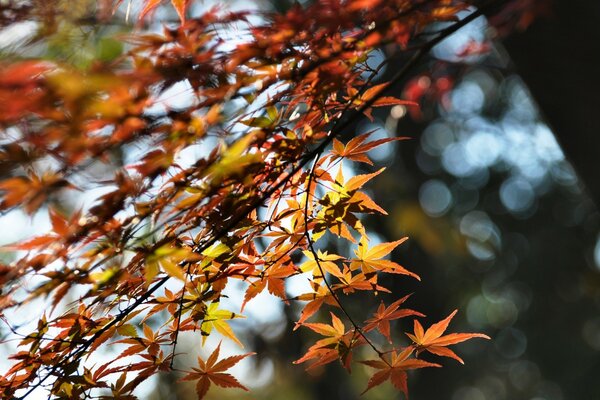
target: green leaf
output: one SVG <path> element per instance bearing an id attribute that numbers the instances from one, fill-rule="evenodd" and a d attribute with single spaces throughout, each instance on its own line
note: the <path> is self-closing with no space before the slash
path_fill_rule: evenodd
<path id="1" fill-rule="evenodd" d="M 165 258 L 160 261 L 160 265 L 164 271 L 166 273 L 170 276 L 179 279 L 183 281 L 185 281 L 185 274 L 182 268 L 180 267 L 176 264 L 170 259 L 169 258 Z"/>
<path id="2" fill-rule="evenodd" d="M 122 336 L 131 337 L 138 337 L 137 330 L 132 324 L 126 324 L 119 326 L 117 329 L 118 334 Z"/>

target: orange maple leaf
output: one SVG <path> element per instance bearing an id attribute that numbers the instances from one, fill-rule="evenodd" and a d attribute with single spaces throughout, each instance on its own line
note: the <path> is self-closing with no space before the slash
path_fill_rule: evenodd
<path id="1" fill-rule="evenodd" d="M 391 273 L 408 275 L 420 280 L 418 275 L 406 269 L 400 265 L 390 260 L 381 259 L 390 253 L 399 245 L 408 239 L 407 236 L 401 239 L 393 242 L 380 243 L 369 249 L 368 244 L 368 240 L 364 234 L 359 243 L 358 247 L 355 251 L 356 259 L 351 260 L 350 266 L 352 270 L 361 269 L 367 276 L 374 275 L 375 271 L 382 271 L 387 273 Z"/>
<path id="2" fill-rule="evenodd" d="M 333 297 L 326 286 L 321 286 L 319 283 L 312 281 L 314 292 L 300 295 L 294 298 L 294 300 L 308 301 L 301 313 L 300 317 L 293 329 L 296 330 L 303 324 L 303 322 L 309 318 L 317 312 L 323 304 L 328 304 L 332 306 L 338 306 Z"/>
<path id="3" fill-rule="evenodd" d="M 409 357 L 413 353 L 414 349 L 410 346 L 398 353 L 392 351 L 389 360 L 370 360 L 360 361 L 361 363 L 380 370 L 371 377 L 366 388 L 363 392 L 363 394 L 372 388 L 381 384 L 389 379 L 396 388 L 402 391 L 408 400 L 407 376 L 406 371 L 412 369 L 416 369 L 428 367 L 441 367 L 441 365 Z"/>
<path id="4" fill-rule="evenodd" d="M 334 138 L 331 152 L 333 160 L 340 158 L 346 158 L 353 161 L 361 162 L 373 165 L 372 161 L 368 158 L 367 153 L 377 147 L 388 142 L 407 139 L 404 137 L 384 138 L 365 143 L 365 142 L 374 131 L 371 131 L 364 134 L 362 134 L 350 140 L 346 145 Z"/>
<path id="5" fill-rule="evenodd" d="M 212 383 L 224 388 L 236 387 L 248 391 L 248 389 L 244 386 L 232 375 L 224 372 L 229 369 L 243 359 L 256 353 L 247 353 L 242 355 L 238 355 L 225 358 L 217 362 L 219 355 L 221 342 L 205 362 L 202 358 L 198 357 L 198 362 L 199 368 L 193 368 L 187 375 L 180 379 L 182 381 L 197 381 L 196 386 L 196 392 L 199 400 L 205 396 L 211 384 Z"/>
<path id="6" fill-rule="evenodd" d="M 328 337 L 320 340 L 316 343 L 321 346 L 325 346 L 329 344 L 335 343 L 346 333 L 345 327 L 342 321 L 334 314 L 330 312 L 332 320 L 332 324 L 330 325 L 323 323 L 304 323 L 303 325 L 309 328 L 315 332 L 322 335 Z"/>
<path id="7" fill-rule="evenodd" d="M 317 359 L 306 369 L 309 370 L 318 366 L 327 364 L 339 359 L 344 367 L 349 371 L 352 357 L 352 349 L 360 345 L 365 344 L 363 338 L 357 335 L 355 330 L 346 331 L 344 324 L 336 315 L 331 312 L 332 324 L 330 325 L 323 323 L 303 323 L 302 325 L 325 337 L 310 347 L 305 355 L 292 363 L 299 364 L 310 360 Z"/>
<path id="8" fill-rule="evenodd" d="M 356 274 L 353 274 L 351 269 L 345 265 L 341 277 L 339 277 L 340 282 L 332 285 L 332 290 L 342 289 L 343 293 L 346 294 L 352 293 L 357 290 L 368 290 L 372 291 L 376 294 L 379 292 L 384 292 L 391 293 L 388 289 L 367 278 L 364 273 L 360 272 Z"/>
<path id="9" fill-rule="evenodd" d="M 283 264 L 279 263 L 261 271 L 261 277 L 254 281 L 250 282 L 250 285 L 246 291 L 242 305 L 240 310 L 243 312 L 245 305 L 252 299 L 262 292 L 266 288 L 268 289 L 269 293 L 282 299 L 287 302 L 285 290 L 285 279 L 296 272 L 295 268 L 290 264 Z"/>
<path id="10" fill-rule="evenodd" d="M 413 315 L 416 316 L 425 317 L 422 313 L 409 309 L 402 309 L 398 308 L 411 296 L 408 295 L 390 304 L 387 309 L 382 301 L 372 319 L 367 319 L 366 324 L 363 329 L 365 333 L 377 328 L 383 336 L 392 344 L 390 333 L 390 321 L 393 320 Z"/>
<path id="11" fill-rule="evenodd" d="M 458 310 L 455 310 L 446 318 L 440 322 L 433 324 L 426 332 L 418 320 L 414 320 L 414 334 L 406 334 L 414 343 L 417 354 L 423 351 L 427 351 L 436 355 L 452 358 L 464 364 L 463 360 L 451 350 L 445 347 L 447 346 L 459 343 L 477 337 L 487 339 L 491 339 L 487 335 L 479 333 L 455 333 L 441 336 L 447 328 L 451 320 Z"/>
<path id="12" fill-rule="evenodd" d="M 188 0 L 171 0 L 170 2 L 176 11 L 180 19 L 181 23 L 185 23 L 185 12 L 191 2 Z M 160 4 L 164 0 L 147 0 L 144 5 L 142 11 L 140 12 L 139 19 L 142 19 L 155 10 Z"/>

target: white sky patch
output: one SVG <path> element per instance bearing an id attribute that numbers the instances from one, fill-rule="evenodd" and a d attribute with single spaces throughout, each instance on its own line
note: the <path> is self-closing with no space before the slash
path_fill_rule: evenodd
<path id="1" fill-rule="evenodd" d="M 15 23 L 1 30 L 0 31 L 0 48 L 6 48 L 19 45 L 23 41 L 34 34 L 37 28 L 38 24 L 33 21 L 25 21 L 23 22 Z"/>
<path id="2" fill-rule="evenodd" d="M 268 291 L 266 287 L 262 292 L 248 302 L 245 306 L 243 314 L 246 318 L 246 321 L 236 320 L 238 324 L 243 325 L 267 324 L 277 322 L 282 322 L 284 318 L 283 311 L 284 304 L 281 298 L 271 295 Z M 227 285 L 220 302 L 220 308 L 239 313 L 242 303 L 243 303 L 247 285 L 237 281 L 232 281 Z"/>
<path id="3" fill-rule="evenodd" d="M 78 197 L 76 203 L 76 209 L 81 209 L 85 212 L 89 210 L 92 207 L 99 204 L 98 200 L 101 196 L 116 190 L 116 186 L 108 185 L 106 186 L 99 186 L 85 190 Z"/>
<path id="4" fill-rule="evenodd" d="M 36 212 L 33 216 L 29 216 L 21 210 L 13 210 L 0 217 L 0 225 L 4 229 L 0 229 L 0 245 L 4 245 L 17 242 L 32 235 L 40 235 L 50 230 L 51 226 L 48 214 L 44 208 L 40 212 Z"/>
<path id="5" fill-rule="evenodd" d="M 150 114 L 150 115 L 163 113 L 171 109 L 183 109 L 192 106 L 196 98 L 192 87 L 188 80 L 183 80 L 172 85 L 163 92 L 153 101 L 151 106 L 145 109 L 145 113 Z"/>
<path id="6" fill-rule="evenodd" d="M 312 293 L 313 289 L 310 283 L 310 274 L 306 273 L 293 276 L 286 279 L 286 292 L 289 297 L 295 297 L 305 293 Z"/>

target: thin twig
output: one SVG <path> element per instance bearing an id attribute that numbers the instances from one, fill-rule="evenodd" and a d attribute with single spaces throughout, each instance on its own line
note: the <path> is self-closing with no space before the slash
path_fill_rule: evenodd
<path id="1" fill-rule="evenodd" d="M 176 326 L 174 334 L 175 334 L 174 338 L 172 342 L 172 354 L 169 367 L 172 369 L 174 364 L 176 348 L 177 346 L 180 329 L 181 320 L 183 312 L 183 308 L 184 298 L 186 291 L 187 280 L 192 278 L 190 272 L 191 265 L 188 261 L 186 273 L 181 295 L 178 301 L 178 313 L 176 322 Z"/>

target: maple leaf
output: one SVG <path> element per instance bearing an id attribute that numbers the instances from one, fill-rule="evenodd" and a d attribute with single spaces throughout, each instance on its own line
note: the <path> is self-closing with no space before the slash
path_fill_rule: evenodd
<path id="1" fill-rule="evenodd" d="M 350 364 L 352 355 L 351 350 L 355 347 L 365 343 L 363 338 L 357 335 L 355 331 L 351 330 L 347 332 L 343 323 L 335 314 L 331 313 L 332 324 L 318 323 L 303 323 L 302 325 L 325 337 L 321 339 L 308 349 L 307 353 L 299 359 L 292 363 L 299 364 L 310 360 L 317 359 L 306 369 L 312 369 L 318 366 L 327 364 L 339 358 L 346 370 L 350 370 Z"/>
<path id="2" fill-rule="evenodd" d="M 376 245 L 369 249 L 367 235 L 363 235 L 355 252 L 357 258 L 352 260 L 350 265 L 351 269 L 355 270 L 360 268 L 367 276 L 374 275 L 376 271 L 381 271 L 389 273 L 401 274 L 408 275 L 420 280 L 418 275 L 406 269 L 400 265 L 390 260 L 381 259 L 390 253 L 399 245 L 407 240 L 407 236 L 401 239 L 393 242 L 387 242 Z"/>
<path id="3" fill-rule="evenodd" d="M 218 309 L 220 303 L 214 302 L 208 306 L 201 326 L 202 342 L 203 345 L 213 328 L 223 335 L 236 342 L 239 346 L 243 348 L 243 345 L 236 336 L 229 325 L 226 321 L 227 320 L 238 318 L 244 318 L 244 316 L 222 309 Z"/>
<path id="4" fill-rule="evenodd" d="M 177 247 L 169 245 L 165 245 L 157 249 L 146 258 L 145 280 L 148 285 L 157 274 L 158 274 L 161 269 L 170 276 L 182 280 L 180 281 L 185 281 L 185 272 L 179 265 L 180 262 L 185 261 L 194 261 L 200 259 L 199 255 L 195 254 L 188 248 Z"/>
<path id="5" fill-rule="evenodd" d="M 162 1 L 163 0 L 147 0 L 144 5 L 144 7 L 141 11 L 139 15 L 140 20 L 153 11 Z"/>
<path id="6" fill-rule="evenodd" d="M 352 139 L 345 145 L 338 140 L 334 138 L 331 152 L 334 160 L 337 158 L 346 158 L 353 161 L 361 162 L 373 165 L 372 161 L 368 158 L 367 153 L 377 147 L 383 144 L 394 141 L 408 139 L 403 137 L 399 137 L 378 139 L 367 143 L 364 142 L 369 138 L 373 131 L 371 131 L 360 135 Z"/>
<path id="7" fill-rule="evenodd" d="M 129 344 L 131 345 L 120 354 L 116 359 L 119 359 L 140 353 L 145 350 L 152 356 L 156 356 L 160 350 L 160 346 L 168 342 L 168 341 L 157 332 L 153 331 L 148 325 L 144 323 L 143 328 L 144 338 L 137 337 L 137 332 L 135 332 L 135 327 L 133 330 L 121 327 L 120 334 L 133 333 L 133 335 L 125 335 L 127 338 L 114 342 L 116 343 Z"/>
<path id="8" fill-rule="evenodd" d="M 360 361 L 361 363 L 380 370 L 373 375 L 368 382 L 367 388 L 363 392 L 363 394 L 374 387 L 379 385 L 388 380 L 398 389 L 402 391 L 408 400 L 407 370 L 431 367 L 441 367 L 441 365 L 424 361 L 414 358 L 409 358 L 415 349 L 409 346 L 399 353 L 392 351 L 389 359 L 370 360 Z"/>
<path id="9" fill-rule="evenodd" d="M 232 375 L 224 372 L 229 369 L 243 359 L 256 353 L 249 353 L 228 357 L 218 361 L 221 342 L 205 362 L 202 358 L 198 357 L 198 364 L 199 368 L 193 368 L 187 375 L 180 379 L 180 381 L 196 381 L 196 393 L 199 400 L 203 399 L 210 387 L 211 383 L 224 388 L 239 388 L 248 391 L 248 389 L 244 386 Z"/>
<path id="10" fill-rule="evenodd" d="M 358 92 L 356 88 L 349 88 L 348 93 L 350 97 L 344 97 L 348 100 L 352 100 L 352 104 L 357 107 L 361 107 L 364 103 L 371 102 L 371 106 L 362 112 L 371 120 L 373 120 L 370 107 L 374 107 L 395 105 L 418 106 L 418 103 L 408 100 L 403 100 L 390 96 L 380 96 L 389 85 L 389 83 L 384 83 L 368 88 L 360 97 L 356 97 Z"/>
<path id="11" fill-rule="evenodd" d="M 330 313 L 332 319 L 332 323 L 331 325 L 323 323 L 304 323 L 303 326 L 307 327 L 317 333 L 329 338 L 321 339 L 318 343 L 322 345 L 327 345 L 335 342 L 344 335 L 345 331 L 345 327 L 342 321 L 334 314 Z"/>
<path id="12" fill-rule="evenodd" d="M 379 292 L 390 292 L 389 290 L 382 286 L 372 281 L 367 279 L 364 273 L 360 272 L 356 274 L 353 274 L 351 269 L 344 265 L 343 276 L 339 277 L 340 283 L 333 284 L 332 287 L 334 290 L 341 288 L 345 295 L 346 294 L 352 293 L 357 290 L 373 290 L 375 295 Z"/>
<path id="13" fill-rule="evenodd" d="M 280 298 L 286 301 L 285 286 L 285 279 L 296 272 L 295 268 L 290 264 L 283 265 L 279 263 L 269 267 L 268 269 L 261 271 L 261 276 L 258 280 L 251 282 L 245 294 L 241 309 L 242 313 L 246 304 L 264 290 L 265 286 L 271 294 Z"/>
<path id="14" fill-rule="evenodd" d="M 376 212 L 387 216 L 387 212 L 374 202 L 369 196 L 362 192 L 356 191 L 352 196 L 349 201 L 350 204 L 349 211 L 353 212 L 368 213 L 372 213 Z"/>
<path id="15" fill-rule="evenodd" d="M 312 284 L 315 291 L 311 293 L 305 293 L 294 298 L 295 300 L 310 301 L 305 306 L 298 321 L 293 328 L 295 330 L 299 328 L 305 320 L 309 318 L 317 312 L 323 304 L 328 304 L 334 306 L 338 306 L 333 297 L 326 286 L 323 286 L 318 283 L 313 281 Z"/>
<path id="16" fill-rule="evenodd" d="M 349 193 L 356 190 L 360 188 L 369 181 L 378 175 L 382 173 L 385 169 L 385 167 L 380 169 L 373 173 L 367 174 L 362 174 L 356 175 L 350 178 L 344 185 L 339 185 L 343 192 L 344 193 Z M 343 179 L 343 175 L 341 173 L 342 169 L 340 166 L 340 172 L 339 176 Z M 338 180 L 338 179 L 336 176 L 336 182 L 343 182 Z"/>
<path id="17" fill-rule="evenodd" d="M 390 343 L 392 343 L 390 335 L 390 321 L 393 320 L 406 317 L 411 315 L 416 316 L 424 317 L 424 314 L 410 309 L 402 309 L 398 308 L 411 296 L 408 295 L 390 304 L 387 309 L 382 301 L 377 310 L 373 318 L 367 320 L 363 329 L 365 333 L 377 328 Z"/>
<path id="18" fill-rule="evenodd" d="M 454 316 L 458 310 L 454 310 L 448 317 L 441 321 L 432 325 L 426 332 L 418 321 L 414 319 L 414 334 L 406 334 L 414 343 L 417 354 L 423 351 L 427 351 L 436 355 L 452 358 L 464 364 L 463 360 L 451 350 L 445 347 L 455 344 L 474 338 L 478 338 L 491 339 L 487 335 L 479 333 L 454 333 L 442 336 Z"/>
<path id="19" fill-rule="evenodd" d="M 302 325 L 302 323 L 316 313 L 324 303 L 326 299 L 325 297 L 320 297 L 307 303 L 304 307 L 301 313 L 300 317 L 298 321 L 295 325 L 293 329 L 295 330 Z"/>
<path id="20" fill-rule="evenodd" d="M 176 11 L 180 19 L 181 23 L 185 23 L 185 13 L 190 3 L 190 0 L 170 0 L 171 4 Z M 139 20 L 143 19 L 149 14 L 153 12 L 164 0 L 146 0 L 143 8 L 139 15 Z"/>
<path id="21" fill-rule="evenodd" d="M 189 6 L 190 0 L 171 0 L 172 5 L 175 9 L 182 23 L 185 23 L 186 18 L 185 17 L 185 13 L 188 6 Z"/>
<path id="22" fill-rule="evenodd" d="M 383 170 L 344 179 L 340 160 L 372 164 L 367 152 L 398 137 L 370 141 L 370 132 L 343 144 L 338 140 L 345 126 L 334 122 L 355 120 L 361 111 L 371 119 L 373 107 L 417 104 L 381 94 L 390 83 L 374 84 L 362 74 L 373 72 L 366 61 L 375 48 L 394 41 L 404 46 L 432 22 L 450 20 L 460 9 L 447 0 L 437 0 L 440 6 L 412 7 L 411 2 L 396 2 L 397 7 L 382 7 L 384 0 L 357 0 L 322 2 L 291 8 L 287 14 L 261 13 L 260 23 L 250 23 L 247 12 L 229 12 L 218 6 L 186 22 L 190 0 L 138 0 L 140 23 L 163 5 L 173 8 L 182 23 L 167 21 L 162 33 L 136 32 L 125 56 L 132 62 L 113 62 L 113 39 L 100 37 L 94 67 L 84 72 L 68 62 L 0 62 L 1 128 L 8 133 L 0 145 L 0 211 L 20 209 L 31 215 L 48 206 L 52 230 L 10 248 L 27 252 L 9 265 L 0 264 L 0 310 L 7 311 L 40 297 L 51 296 L 53 308 L 65 304 L 60 316 L 48 321 L 43 309 L 36 333 L 21 339 L 24 349 L 9 357 L 16 361 L 0 379 L 0 398 L 26 397 L 41 388 L 48 388 L 48 397 L 83 398 L 109 386 L 104 378 L 117 374 L 110 387 L 112 398 L 132 400 L 135 387 L 157 372 L 172 370 L 179 332 L 200 331 L 203 345 L 208 335 L 216 331 L 241 345 L 229 324 L 240 315 L 218 307 L 231 278 L 250 283 L 243 304 L 265 289 L 286 301 L 285 279 L 302 271 L 311 273 L 312 292 L 294 298 L 306 302 L 296 326 L 305 326 L 321 336 L 296 363 L 310 361 L 310 369 L 338 360 L 349 370 L 354 348 L 366 344 L 382 354 L 363 334 L 339 300 L 338 293 L 388 291 L 376 282 L 380 272 L 417 276 L 386 257 L 405 239 L 369 247 L 366 229 L 358 214 L 387 212 L 360 189 Z M 406 394 L 406 370 L 436 365 L 412 358 L 422 350 L 444 353 L 444 339 L 458 341 L 457 336 L 439 334 L 435 343 L 416 337 L 423 345 L 386 354 L 385 359 L 364 361 L 379 370 L 371 379 L 369 388 L 388 379 Z M 248 355 L 219 359 L 220 345 L 182 379 L 195 382 L 198 397 L 205 397 L 211 385 L 245 388 L 226 370 Z M 70 178 L 83 182 L 81 190 L 98 186 L 106 193 L 98 195 L 93 206 L 68 218 L 53 207 L 66 191 L 77 190 Z M 328 232 L 358 245 L 355 259 L 314 251 L 296 265 L 302 252 Z M 404 298 L 386 307 L 383 303 L 366 323 L 365 331 L 377 330 L 390 339 L 390 321 L 419 312 L 400 308 Z M 125 349 L 106 363 L 76 376 L 82 359 L 115 342 Z M 195 100 L 175 107 L 168 94 L 177 82 L 188 82 Z M 351 325 L 332 314 L 330 323 L 305 323 L 324 305 L 341 308 Z M 403 94 L 411 100 L 443 92 L 441 83 L 408 90 Z M 16 5 L 7 24 L 38 16 L 42 2 L 33 2 L 24 15 Z M 84 285 L 91 286 L 80 298 L 78 311 L 61 300 Z M 105 21 L 105 9 L 123 0 L 100 0 L 98 21 Z M 32 291 L 23 291 L 20 284 L 38 276 L 44 280 Z M 224 31 L 242 28 L 243 43 L 230 40 Z M 102 172 L 89 185 L 80 178 Z M 52 27 L 61 25 L 61 15 L 52 15 Z M 321 154 L 330 143 L 333 148 L 328 155 Z M 127 0 L 126 21 L 133 0 Z M 399 74 L 404 75 L 412 66 L 408 63 Z M 323 4 L 334 8 L 323 15 Z M 336 178 L 329 172 L 339 165 Z M 136 316 L 143 318 L 139 330 Z"/>
<path id="23" fill-rule="evenodd" d="M 346 181 L 343 175 L 343 169 L 341 164 L 334 182 L 334 190 L 327 193 L 319 202 L 323 207 L 319 212 L 317 218 L 318 222 L 313 233 L 313 238 L 317 240 L 324 234 L 326 229 L 338 236 L 343 237 L 354 243 L 356 242 L 346 225 L 348 225 L 358 232 L 364 235 L 364 228 L 361 222 L 352 212 L 377 211 L 383 211 L 380 207 L 375 204 L 369 197 L 364 194 L 358 195 L 357 190 L 376 176 L 383 172 L 385 168 L 380 169 L 374 173 L 357 175 L 352 177 Z"/>
<path id="24" fill-rule="evenodd" d="M 328 272 L 333 275 L 339 277 L 343 276 L 335 261 L 342 259 L 344 257 L 333 254 L 328 254 L 327 251 L 323 252 L 317 249 L 316 258 L 312 252 L 307 250 L 302 253 L 309 259 L 299 267 L 302 272 L 309 272 L 316 278 L 322 278 L 322 273 Z"/>

